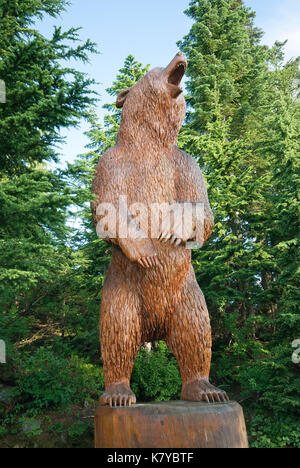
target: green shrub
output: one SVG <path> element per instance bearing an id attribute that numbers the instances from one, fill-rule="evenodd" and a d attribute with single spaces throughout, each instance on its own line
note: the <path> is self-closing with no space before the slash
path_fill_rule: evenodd
<path id="1" fill-rule="evenodd" d="M 90 430 L 91 426 L 91 424 L 87 422 L 85 422 L 78 420 L 80 421 L 76 421 L 68 430 L 68 435 L 71 439 L 76 440 L 81 438 L 86 432 Z"/>
<path id="2" fill-rule="evenodd" d="M 242 328 L 234 334 L 236 340 L 220 352 L 214 353 L 213 366 L 213 373 L 217 381 L 228 387 L 230 396 L 234 396 L 231 391 L 236 389 L 236 398 L 240 400 L 246 414 L 247 426 L 251 447 L 258 448 L 287 448 L 291 447 L 300 448 L 300 366 L 293 363 L 291 358 L 293 350 L 291 346 L 292 338 L 288 339 L 275 335 L 272 340 L 254 340 L 249 334 L 244 336 L 242 332 L 248 329 Z"/>
<path id="3" fill-rule="evenodd" d="M 62 434 L 64 428 L 62 422 L 57 422 L 55 423 L 49 427 L 49 433 L 58 434 Z"/>
<path id="4" fill-rule="evenodd" d="M 82 404 L 87 400 L 97 398 L 103 389 L 104 385 L 103 376 L 97 367 L 87 363 L 83 360 L 76 357 L 72 357 L 68 359 L 57 355 L 49 348 L 42 347 L 32 353 L 27 353 L 20 358 L 17 364 L 17 394 L 21 407 L 27 409 L 40 409 L 66 407 L 72 404 Z"/>
<path id="5" fill-rule="evenodd" d="M 251 445 L 252 448 L 300 448 L 300 424 L 299 419 L 291 417 L 288 415 L 277 416 L 276 419 L 266 416 L 263 410 L 258 410 L 250 424 L 249 433 Z"/>
<path id="6" fill-rule="evenodd" d="M 149 352 L 143 348 L 139 352 L 133 369 L 131 385 L 139 401 L 164 401 L 176 399 L 180 398 L 181 380 L 177 363 L 174 357 L 170 352 L 165 343 L 160 342 L 157 347 Z"/>

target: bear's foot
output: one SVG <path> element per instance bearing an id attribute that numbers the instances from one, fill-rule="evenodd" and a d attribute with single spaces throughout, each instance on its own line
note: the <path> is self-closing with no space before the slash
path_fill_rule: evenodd
<path id="1" fill-rule="evenodd" d="M 102 395 L 100 399 L 100 405 L 103 406 L 109 405 L 111 407 L 120 407 L 125 406 L 123 407 L 129 406 L 129 407 L 136 403 L 136 397 L 127 384 L 123 382 L 119 383 L 111 384 L 105 391 Z"/>
<path id="2" fill-rule="evenodd" d="M 195 381 L 188 383 L 183 384 L 182 390 L 181 399 L 187 401 L 205 401 L 208 403 L 221 402 L 225 402 L 230 400 L 225 392 L 215 387 L 206 379 L 200 379 Z"/>

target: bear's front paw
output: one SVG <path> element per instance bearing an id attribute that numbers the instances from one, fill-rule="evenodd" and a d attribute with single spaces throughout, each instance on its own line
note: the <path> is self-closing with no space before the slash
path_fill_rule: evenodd
<path id="1" fill-rule="evenodd" d="M 166 242 L 169 241 L 172 245 L 177 246 L 184 244 L 188 241 L 190 241 L 195 240 L 196 236 L 195 232 L 191 233 L 183 233 L 178 230 L 174 228 L 170 231 L 165 231 L 161 232 L 158 238 L 158 240 L 162 242 Z"/>
<path id="2" fill-rule="evenodd" d="M 137 260 L 139 264 L 145 268 L 149 268 L 159 266 L 159 262 L 157 254 L 152 255 L 154 256 L 141 257 L 141 258 Z"/>
<path id="3" fill-rule="evenodd" d="M 173 210 L 173 217 L 172 212 L 167 215 L 163 220 L 161 226 L 160 232 L 158 238 L 161 242 L 165 242 L 169 241 L 172 245 L 178 246 L 196 237 L 195 224 L 192 211 L 193 205 L 183 204 L 178 203 Z M 184 217 L 184 210 L 191 211 Z"/>
<path id="4" fill-rule="evenodd" d="M 151 239 L 147 238 L 145 239 L 124 239 L 120 240 L 120 245 L 122 250 L 129 260 L 133 262 L 137 262 L 144 268 L 149 268 L 159 266 L 159 261 L 157 252 L 153 245 Z"/>
<path id="5" fill-rule="evenodd" d="M 136 246 L 135 244 L 136 250 L 136 260 L 141 266 L 145 268 L 149 268 L 159 266 L 159 261 L 157 252 L 153 245 L 152 241 L 150 239 L 147 239 L 143 240 L 137 241 Z"/>
<path id="6" fill-rule="evenodd" d="M 186 242 L 186 240 L 184 240 L 176 235 L 175 233 L 174 235 L 172 230 L 171 232 L 167 232 L 161 233 L 158 239 L 162 242 L 167 242 L 169 239 L 169 242 L 175 246 L 179 246 L 181 244 Z"/>

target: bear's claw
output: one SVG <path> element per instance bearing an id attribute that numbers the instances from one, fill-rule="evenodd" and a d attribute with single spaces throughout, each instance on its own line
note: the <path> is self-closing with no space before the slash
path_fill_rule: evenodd
<path id="1" fill-rule="evenodd" d="M 126 384 L 121 383 L 119 384 L 114 384 L 110 385 L 107 389 L 102 395 L 100 399 L 100 406 L 121 407 L 130 407 L 136 403 L 136 396 Z"/>
<path id="2" fill-rule="evenodd" d="M 138 261 L 139 264 L 145 268 L 149 268 L 159 266 L 159 260 L 156 253 L 156 255 L 152 256 L 145 257 L 141 257 Z"/>
<path id="3" fill-rule="evenodd" d="M 229 401 L 229 399 L 225 391 L 219 389 L 215 387 L 206 379 L 200 379 L 183 385 L 181 399 L 187 401 L 205 401 L 208 403 L 220 402 L 223 403 Z"/>

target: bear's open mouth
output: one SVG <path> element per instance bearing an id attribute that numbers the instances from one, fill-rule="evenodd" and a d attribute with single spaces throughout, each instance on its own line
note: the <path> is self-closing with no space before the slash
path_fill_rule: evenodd
<path id="1" fill-rule="evenodd" d="M 163 71 L 165 82 L 172 98 L 176 99 L 183 91 L 180 86 L 180 84 L 185 73 L 187 68 L 187 62 L 186 58 L 184 54 L 179 51 L 174 58 L 167 67 Z"/>
<path id="2" fill-rule="evenodd" d="M 178 87 L 179 87 L 186 70 L 186 63 L 182 62 L 177 64 L 174 70 L 172 70 L 168 78 L 168 84 Z"/>

